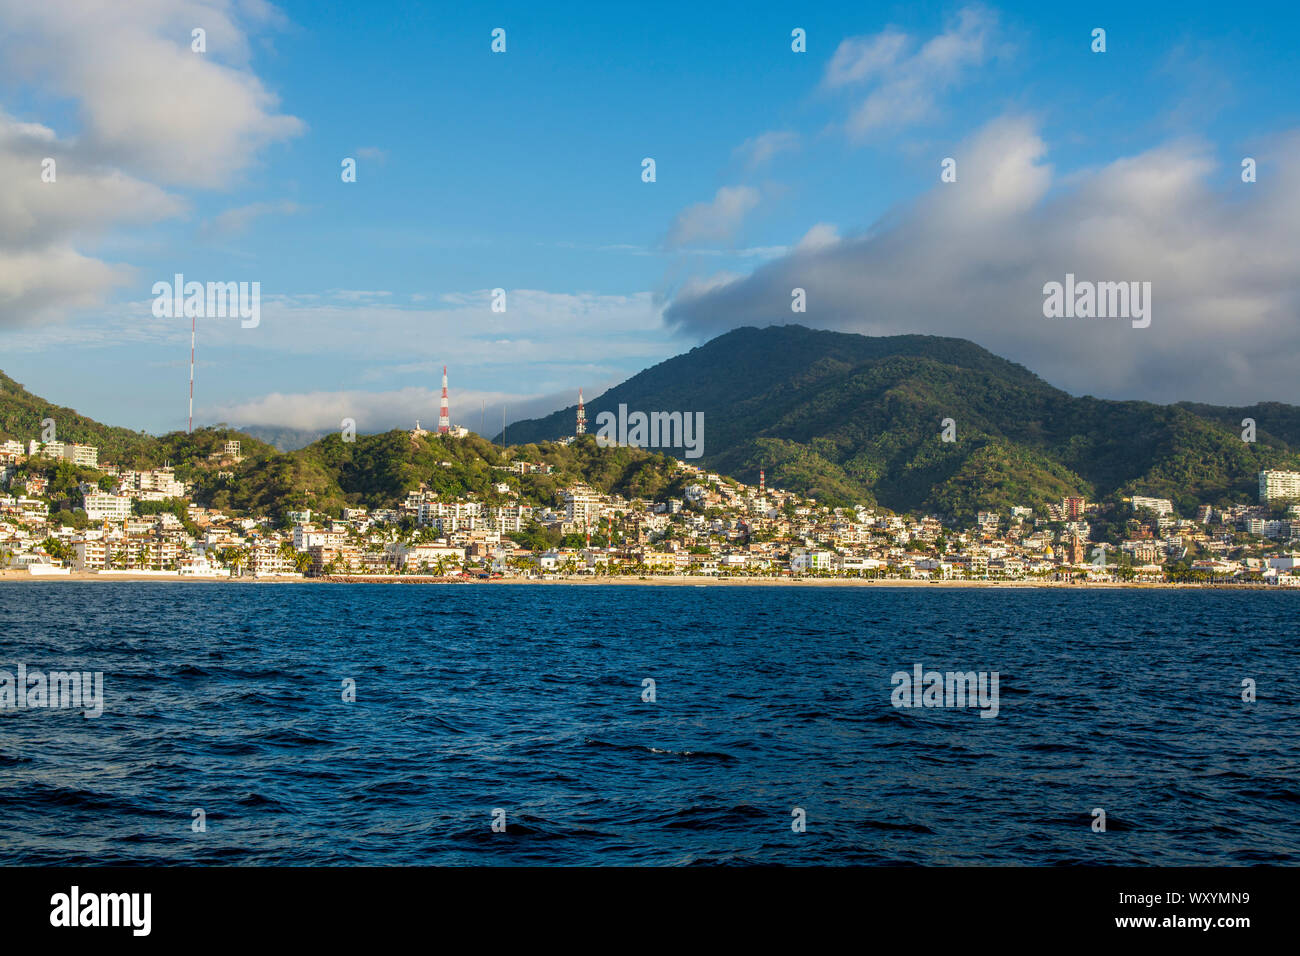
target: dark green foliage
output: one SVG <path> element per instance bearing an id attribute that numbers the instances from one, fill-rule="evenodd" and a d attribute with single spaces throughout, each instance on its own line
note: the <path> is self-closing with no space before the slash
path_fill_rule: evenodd
<path id="1" fill-rule="evenodd" d="M 68 408 L 56 406 L 30 392 L 0 371 L 0 439 L 14 439 L 24 442 L 41 437 L 43 419 L 54 419 L 55 437 L 60 442 L 96 445 L 99 449 L 99 461 L 137 469 L 157 467 L 169 462 L 177 467 L 177 476 L 188 481 L 190 464 L 196 457 L 206 463 L 209 454 L 220 451 L 227 439 L 241 440 L 241 452 L 246 456 L 274 451 L 270 445 L 228 428 L 202 428 L 189 435 L 182 432 L 173 432 L 160 437 L 101 424 Z"/>
<path id="2" fill-rule="evenodd" d="M 1234 409 L 1188 404 L 1169 406 L 1072 396 L 1047 384 L 1027 370 L 964 340 L 918 335 L 870 337 L 784 326 L 737 329 L 639 374 L 587 404 L 588 422 L 623 403 L 631 410 L 705 412 L 703 465 L 754 483 L 764 467 L 769 485 L 812 495 L 825 504 L 874 501 L 895 511 L 930 510 L 965 519 L 978 510 L 1042 504 L 1071 493 L 1102 500 L 1136 492 L 1174 498 L 1182 509 L 1197 501 L 1220 503 L 1254 500 L 1259 469 L 1297 466 L 1300 443 L 1300 407 L 1271 403 Z M 541 419 L 511 424 L 510 436 L 533 441 L 572 433 L 574 408 Z M 1257 419 L 1257 443 L 1241 441 L 1241 418 Z M 955 419 L 957 440 L 948 444 L 939 439 L 944 418 Z"/>
<path id="3" fill-rule="evenodd" d="M 704 412 L 704 457 L 691 462 L 754 484 L 764 467 L 769 485 L 815 497 L 820 504 L 875 503 L 897 511 L 932 511 L 966 521 L 978 510 L 1006 511 L 1013 505 L 1040 506 L 1072 493 L 1111 502 L 1134 492 L 1171 498 L 1182 515 L 1198 504 L 1254 501 L 1261 468 L 1300 468 L 1300 408 L 1275 402 L 1234 409 L 1188 403 L 1170 406 L 1070 396 L 1017 365 L 964 340 L 921 335 L 870 337 L 785 326 L 737 329 L 635 376 L 587 404 L 589 427 L 595 433 L 598 415 L 626 403 L 630 411 Z M 335 432 L 289 454 L 223 427 L 157 437 L 102 425 L 43 401 L 0 373 L 0 437 L 37 438 L 43 417 L 57 420 L 59 440 L 98 444 L 102 461 L 143 468 L 171 462 L 180 478 L 194 483 L 196 501 L 224 510 L 284 517 L 290 509 L 336 514 L 345 506 L 394 507 L 421 485 L 447 499 L 470 496 L 491 505 L 514 501 L 555 506 L 560 490 L 577 481 L 626 497 L 681 497 L 687 481 L 667 455 L 636 448 L 598 448 L 592 434 L 566 446 L 552 442 L 573 433 L 575 407 L 508 427 L 516 446 L 502 449 L 476 435 L 457 439 L 395 431 L 343 441 Z M 99 481 L 98 474 L 55 473 L 66 507 L 78 505 L 75 480 Z M 240 439 L 245 462 L 221 466 L 211 456 L 227 438 Z M 517 459 L 553 465 L 554 473 L 517 475 L 494 469 Z M 1257 442 L 1242 442 L 1240 421 L 1249 416 L 1257 421 Z M 939 439 L 946 417 L 956 420 L 956 442 Z M 493 490 L 502 481 L 511 494 Z"/>

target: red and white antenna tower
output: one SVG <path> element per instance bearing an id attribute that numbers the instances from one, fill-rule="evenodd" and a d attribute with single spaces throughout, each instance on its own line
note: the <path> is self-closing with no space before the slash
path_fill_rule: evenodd
<path id="1" fill-rule="evenodd" d="M 446 366 L 443 367 L 442 388 L 438 432 L 440 434 L 446 434 L 450 432 L 447 374 Z"/>
<path id="2" fill-rule="evenodd" d="M 191 348 L 190 374 L 189 383 L 189 409 L 187 429 L 187 434 L 192 434 L 193 404 L 194 365 L 196 316 L 192 315 Z"/>
<path id="3" fill-rule="evenodd" d="M 765 497 L 765 473 L 763 469 L 760 469 L 760 497 Z"/>
<path id="4" fill-rule="evenodd" d="M 577 408 L 576 435 L 583 435 L 586 431 L 586 418 L 582 390 L 580 387 L 578 407 Z"/>

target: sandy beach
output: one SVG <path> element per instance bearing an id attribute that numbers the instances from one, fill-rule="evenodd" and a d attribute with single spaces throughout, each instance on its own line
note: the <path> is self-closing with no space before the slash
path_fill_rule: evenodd
<path id="1" fill-rule="evenodd" d="M 453 578 L 413 575 L 338 576 L 318 578 L 284 577 L 240 578 L 121 573 L 107 574 L 73 571 L 66 575 L 32 575 L 23 570 L 0 570 L 0 582 L 155 582 L 170 583 L 243 585 L 306 584 L 377 584 L 381 583 L 426 584 L 530 585 L 728 587 L 774 586 L 799 588 L 824 587 L 1039 589 L 1061 589 L 1300 590 L 1271 587 L 1261 584 L 1198 584 L 1155 582 L 1099 582 L 960 580 L 941 580 L 833 578 L 760 578 L 688 576 L 583 575 L 541 578 Z"/>

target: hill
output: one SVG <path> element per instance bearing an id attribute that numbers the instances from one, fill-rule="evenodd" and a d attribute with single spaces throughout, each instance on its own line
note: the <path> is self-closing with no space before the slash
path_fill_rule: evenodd
<path id="1" fill-rule="evenodd" d="M 672 457 L 634 448 L 600 449 L 591 436 L 570 445 L 555 444 L 512 446 L 503 450 L 475 434 L 461 439 L 428 434 L 414 438 L 409 431 L 396 430 L 376 435 L 357 435 L 354 442 L 345 442 L 335 433 L 297 452 L 268 454 L 247 462 L 229 476 L 209 475 L 196 491 L 196 498 L 223 510 L 251 511 L 283 518 L 289 510 L 309 509 L 337 514 L 342 507 L 393 508 L 422 486 L 448 500 L 471 495 L 488 504 L 503 505 L 515 501 L 553 507 L 561 490 L 579 480 L 602 492 L 634 497 L 681 495 L 685 481 Z M 505 470 L 514 459 L 551 466 L 552 473 L 518 474 Z M 496 490 L 503 483 L 509 490 Z"/>
<path id="2" fill-rule="evenodd" d="M 174 432 L 160 436 L 102 424 L 69 408 L 56 405 L 32 393 L 0 371 L 0 440 L 12 439 L 24 442 L 41 437 L 44 419 L 52 419 L 55 424 L 55 439 L 62 442 L 96 445 L 99 449 L 101 463 L 110 463 L 129 468 L 148 468 L 170 463 L 177 467 L 179 476 L 186 478 L 185 472 L 197 462 L 207 462 L 212 454 L 220 451 L 227 439 L 240 440 L 242 454 L 256 456 L 275 451 L 271 446 L 247 434 L 226 428 L 201 428 L 190 434 Z"/>
<path id="3" fill-rule="evenodd" d="M 581 480 L 601 492 L 633 497 L 681 496 L 685 480 L 673 458 L 635 448 L 599 449 L 591 437 L 571 444 L 517 445 L 502 449 L 475 434 L 460 440 L 428 434 L 414 439 L 405 429 L 358 437 L 347 443 L 334 431 L 298 450 L 283 452 L 250 434 L 224 427 L 198 428 L 191 434 L 175 432 L 159 436 L 108 426 L 40 398 L 0 372 L 0 439 L 28 440 L 39 437 L 44 418 L 55 419 L 57 440 L 98 445 L 101 463 L 137 469 L 171 464 L 180 479 L 193 483 L 195 502 L 220 509 L 261 514 L 283 519 L 288 511 L 306 508 L 336 514 L 344 507 L 393 508 L 422 486 L 449 499 L 470 495 L 491 504 L 526 503 L 553 507 L 561 489 Z M 95 479 L 95 469 L 75 468 L 67 463 L 32 458 L 21 471 L 44 474 L 67 496 L 64 510 L 77 505 L 76 482 Z M 515 474 L 507 469 L 513 460 L 549 465 L 550 473 Z M 226 440 L 240 440 L 243 460 L 234 464 L 221 455 Z"/>
<path id="4" fill-rule="evenodd" d="M 331 433 L 335 429 L 302 429 L 285 426 L 281 427 L 274 426 L 247 425 L 239 427 L 240 431 L 272 446 L 282 452 L 299 450 L 306 447 Z"/>
<path id="5" fill-rule="evenodd" d="M 832 502 L 873 500 L 896 511 L 929 510 L 969 520 L 977 509 L 1043 504 L 1071 493 L 1097 500 L 1138 493 L 1172 497 L 1185 512 L 1197 502 L 1253 501 L 1262 467 L 1296 467 L 1300 459 L 1300 408 L 1272 403 L 1238 409 L 1186 403 L 1174 406 L 1070 396 L 1022 367 L 962 339 L 915 335 L 871 337 L 790 326 L 736 329 L 636 375 L 587 404 L 588 430 L 595 432 L 597 415 L 626 403 L 629 410 L 705 413 L 704 466 L 751 482 L 764 467 L 770 483 Z M 572 434 L 576 405 L 543 418 L 511 424 L 510 438 L 537 441 Z M 1239 422 L 1253 409 L 1258 423 L 1257 443 L 1242 442 Z M 942 421 L 955 420 L 956 442 L 941 441 Z"/>

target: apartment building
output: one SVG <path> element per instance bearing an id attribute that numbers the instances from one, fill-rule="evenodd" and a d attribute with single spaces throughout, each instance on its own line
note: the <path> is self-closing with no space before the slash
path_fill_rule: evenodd
<path id="1" fill-rule="evenodd" d="M 106 493 L 92 492 L 84 495 L 84 506 L 88 520 L 95 522 L 103 521 L 118 522 L 126 520 L 131 514 L 131 499 L 126 496 L 122 496 Z"/>
<path id="2" fill-rule="evenodd" d="M 1266 502 L 1276 499 L 1300 498 L 1300 472 L 1273 470 L 1267 470 L 1259 473 L 1259 501 Z"/>
<path id="3" fill-rule="evenodd" d="M 564 522 L 577 527 L 583 527 L 596 524 L 599 518 L 601 507 L 600 495 L 585 485 L 576 485 L 563 492 Z"/>
<path id="4" fill-rule="evenodd" d="M 106 566 L 107 550 L 105 543 L 102 539 L 79 539 L 72 542 L 75 554 L 73 561 L 73 568 L 78 571 L 96 571 L 101 570 Z"/>
<path id="5" fill-rule="evenodd" d="M 1134 511 L 1149 510 L 1158 515 L 1170 515 L 1173 511 L 1172 501 L 1167 499 L 1134 495 L 1130 501 Z"/>

